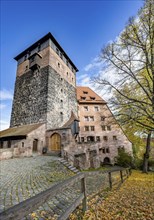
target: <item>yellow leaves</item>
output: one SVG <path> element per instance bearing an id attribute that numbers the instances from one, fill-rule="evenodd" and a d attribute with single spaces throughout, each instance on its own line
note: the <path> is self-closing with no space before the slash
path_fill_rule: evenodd
<path id="1" fill-rule="evenodd" d="M 121 187 L 120 190 L 116 191 L 116 190 L 112 191 L 109 195 L 104 201 L 103 201 L 100 196 L 100 201 L 98 197 L 98 196 L 94 199 L 90 201 L 88 205 L 89 209 L 90 210 L 86 211 L 84 216 L 79 218 L 79 216 L 71 215 L 74 217 L 69 219 L 74 220 L 79 220 L 77 219 L 89 220 L 153 220 L 154 218 L 154 212 L 153 208 L 154 204 L 153 197 L 154 199 L 154 174 L 150 173 L 148 174 L 144 174 L 138 171 L 133 171 L 132 175 L 128 178 Z"/>

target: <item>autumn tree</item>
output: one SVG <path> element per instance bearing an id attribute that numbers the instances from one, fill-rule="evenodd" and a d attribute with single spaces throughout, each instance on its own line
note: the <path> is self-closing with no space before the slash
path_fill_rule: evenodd
<path id="1" fill-rule="evenodd" d="M 154 0 L 145 0 L 143 8 L 140 9 L 137 17 L 133 17 L 129 19 L 128 23 L 124 30 L 120 35 L 114 42 L 110 43 L 105 47 L 101 51 L 100 59 L 104 62 L 103 72 L 98 76 L 94 78 L 94 81 L 100 88 L 105 87 L 115 95 L 109 100 L 110 105 L 114 110 L 115 115 L 122 125 L 127 124 L 135 123 L 139 131 L 147 134 L 146 153 L 145 151 L 144 158 L 143 171 L 147 172 L 149 154 L 150 150 L 150 142 L 151 136 L 154 130 Z"/>

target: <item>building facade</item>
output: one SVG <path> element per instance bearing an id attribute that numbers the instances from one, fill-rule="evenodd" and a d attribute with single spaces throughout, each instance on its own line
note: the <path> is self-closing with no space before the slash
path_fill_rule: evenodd
<path id="1" fill-rule="evenodd" d="M 17 156 L 30 156 L 34 153 L 42 154 L 46 153 L 60 155 L 66 159 L 75 166 L 81 168 L 98 167 L 104 163 L 110 163 L 114 164 L 114 159 L 117 155 L 120 148 L 125 148 L 127 152 L 132 152 L 131 144 L 114 118 L 105 101 L 88 87 L 76 87 L 76 72 L 78 71 L 76 67 L 50 32 L 42 38 L 14 58 L 17 62 L 17 70 L 14 95 L 10 125 L 9 129 L 0 132 L 0 138 L 1 144 L 0 155 L 1 159 Z"/>

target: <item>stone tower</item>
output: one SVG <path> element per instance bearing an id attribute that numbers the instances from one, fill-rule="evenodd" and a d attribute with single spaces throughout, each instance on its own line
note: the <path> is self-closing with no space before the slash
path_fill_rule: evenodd
<path id="1" fill-rule="evenodd" d="M 56 40 L 50 32 L 21 53 L 14 58 L 17 62 L 17 72 L 15 86 L 14 97 L 12 109 L 10 128 L 21 125 L 37 123 L 46 123 L 46 129 L 52 129 L 60 127 L 68 121 L 71 115 L 72 110 L 77 116 L 76 80 L 76 72 L 78 71 L 76 67 L 62 48 Z"/>

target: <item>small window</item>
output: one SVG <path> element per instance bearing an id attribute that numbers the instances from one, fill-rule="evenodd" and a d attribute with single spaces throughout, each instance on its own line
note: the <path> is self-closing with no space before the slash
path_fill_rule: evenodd
<path id="1" fill-rule="evenodd" d="M 73 77 L 72 79 L 72 83 L 74 81 Z"/>
<path id="2" fill-rule="evenodd" d="M 61 100 L 60 103 L 60 107 L 63 108 L 63 100 Z"/>
<path id="3" fill-rule="evenodd" d="M 60 117 L 62 123 L 63 121 L 63 114 L 64 113 L 60 112 Z"/>
<path id="4" fill-rule="evenodd" d="M 8 140 L 8 148 L 11 148 L 11 140 Z"/>
<path id="5" fill-rule="evenodd" d="M 58 61 L 58 66 L 60 69 L 60 63 Z"/>
<path id="6" fill-rule="evenodd" d="M 88 111 L 88 106 L 84 106 L 84 110 L 87 111 Z"/>
<path id="7" fill-rule="evenodd" d="M 95 97 L 90 97 L 91 100 L 95 100 Z"/>
<path id="8" fill-rule="evenodd" d="M 56 52 L 59 56 L 59 50 L 60 49 L 56 48 Z"/>
<path id="9" fill-rule="evenodd" d="M 99 110 L 98 106 L 95 106 L 94 109 L 95 111 L 99 111 Z"/>
<path id="10" fill-rule="evenodd" d="M 113 140 L 117 140 L 117 136 L 113 136 Z"/>
<path id="11" fill-rule="evenodd" d="M 67 73 L 67 78 L 68 76 L 68 71 Z"/>
<path id="12" fill-rule="evenodd" d="M 109 148 L 106 148 L 106 153 L 110 153 L 110 152 Z"/>
<path id="13" fill-rule="evenodd" d="M 108 141 L 108 137 L 107 136 L 103 136 L 103 140 L 106 141 Z"/>
<path id="14" fill-rule="evenodd" d="M 95 129 L 95 127 L 93 126 L 89 126 L 91 127 L 91 131 L 94 131 Z"/>
<path id="15" fill-rule="evenodd" d="M 22 142 L 22 147 L 24 147 L 24 142 Z"/>
<path id="16" fill-rule="evenodd" d="M 101 126 L 103 131 L 107 130 L 106 129 L 105 125 L 103 125 Z"/>
<path id="17" fill-rule="evenodd" d="M 88 94 L 88 92 L 87 91 L 83 91 L 83 94 Z"/>
<path id="18" fill-rule="evenodd" d="M 96 136 L 96 141 L 99 142 L 100 142 L 100 136 Z"/>
<path id="19" fill-rule="evenodd" d="M 61 81 L 63 81 L 63 78 L 61 78 Z"/>
<path id="20" fill-rule="evenodd" d="M 101 121 L 105 121 L 105 116 L 101 116 Z"/>
<path id="21" fill-rule="evenodd" d="M 27 58 L 27 53 L 24 57 L 24 62 Z"/>
<path id="22" fill-rule="evenodd" d="M 89 131 L 89 126 L 85 126 L 85 131 Z"/>
<path id="23" fill-rule="evenodd" d="M 94 142 L 95 140 L 94 136 L 88 136 L 87 138 L 87 142 Z"/>
<path id="24" fill-rule="evenodd" d="M 60 58 L 63 59 L 63 56 L 61 52 L 60 53 Z"/>
<path id="25" fill-rule="evenodd" d="M 63 89 L 61 89 L 61 92 L 63 92 Z"/>
<path id="26" fill-rule="evenodd" d="M 94 116 L 90 116 L 89 119 L 90 117 L 90 121 L 94 121 Z"/>
<path id="27" fill-rule="evenodd" d="M 86 100 L 86 97 L 81 96 L 81 100 Z"/>
<path id="28" fill-rule="evenodd" d="M 84 137 L 81 137 L 81 142 L 84 142 Z"/>
<path id="29" fill-rule="evenodd" d="M 66 61 L 66 65 L 69 66 L 69 63 L 67 59 Z"/>
<path id="30" fill-rule="evenodd" d="M 89 117 L 88 116 L 84 116 L 84 120 L 87 121 L 89 121 Z"/>
<path id="31" fill-rule="evenodd" d="M 105 155 L 105 148 L 102 149 L 102 150 Z"/>
<path id="32" fill-rule="evenodd" d="M 107 126 L 107 130 L 111 131 L 109 130 L 111 130 L 111 126 Z"/>

